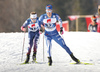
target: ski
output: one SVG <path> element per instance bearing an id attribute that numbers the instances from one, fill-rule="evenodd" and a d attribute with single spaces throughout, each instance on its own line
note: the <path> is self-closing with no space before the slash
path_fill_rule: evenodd
<path id="1" fill-rule="evenodd" d="M 22 65 L 27 64 L 38 63 L 37 61 L 30 61 L 32 62 L 24 63 L 26 62 L 19 64 Z"/>
<path id="2" fill-rule="evenodd" d="M 39 63 L 36 61 L 31 61 L 31 63 Z"/>
<path id="3" fill-rule="evenodd" d="M 19 65 L 29 64 L 31 63 L 27 63 L 23 62 L 25 63 L 20 63 Z"/>
<path id="4" fill-rule="evenodd" d="M 93 65 L 93 63 L 81 62 L 79 63 L 69 63 L 72 64 L 78 64 L 89 65 Z"/>

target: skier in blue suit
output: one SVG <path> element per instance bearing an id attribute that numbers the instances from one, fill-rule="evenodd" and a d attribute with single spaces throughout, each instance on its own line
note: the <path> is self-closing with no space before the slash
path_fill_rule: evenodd
<path id="1" fill-rule="evenodd" d="M 36 53 L 37 53 L 37 43 L 38 43 L 38 40 L 40 35 L 39 33 L 40 26 L 36 12 L 32 12 L 30 13 L 30 18 L 27 19 L 26 21 L 24 22 L 24 24 L 21 26 L 21 29 L 22 31 L 26 31 L 26 28 L 28 26 L 28 38 L 29 38 L 29 47 L 28 47 L 27 57 L 26 57 L 26 60 L 25 63 L 28 63 L 30 58 L 31 48 L 32 48 L 32 46 L 33 46 L 33 55 L 32 58 L 33 58 L 33 61 L 36 61 Z M 34 46 L 33 45 L 34 45 Z"/>
<path id="2" fill-rule="evenodd" d="M 52 61 L 51 50 L 52 45 L 51 41 L 52 39 L 56 42 L 63 48 L 65 49 L 65 50 L 71 57 L 76 63 L 80 63 L 79 59 L 76 58 L 73 54 L 69 48 L 69 47 L 66 46 L 65 42 L 61 36 L 59 34 L 56 29 L 56 22 L 59 21 L 60 27 L 60 33 L 63 34 L 62 20 L 61 19 L 59 15 L 55 13 L 52 13 L 52 5 L 48 4 L 46 7 L 46 14 L 41 15 L 39 18 L 39 20 L 41 24 L 44 24 L 45 32 L 44 36 L 45 34 L 46 43 L 48 50 L 48 56 L 49 54 L 48 59 L 48 64 L 51 65 L 52 65 Z"/>

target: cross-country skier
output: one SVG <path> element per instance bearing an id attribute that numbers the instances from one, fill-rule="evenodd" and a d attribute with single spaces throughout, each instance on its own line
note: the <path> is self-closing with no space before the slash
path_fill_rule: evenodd
<path id="1" fill-rule="evenodd" d="M 70 50 L 69 47 L 66 46 L 65 42 L 61 36 L 59 34 L 56 29 L 56 22 L 59 21 L 60 25 L 60 34 L 64 34 L 63 33 L 62 21 L 58 14 L 54 13 L 52 13 L 52 5 L 48 4 L 46 7 L 46 14 L 44 14 L 39 17 L 39 22 L 40 20 L 41 24 L 43 23 L 45 28 L 45 32 L 44 36 L 45 34 L 46 43 L 48 50 L 48 56 L 49 54 L 48 59 L 48 64 L 51 65 L 52 65 L 52 61 L 51 50 L 52 45 L 51 40 L 53 40 L 58 43 L 61 47 L 65 49 L 65 50 L 71 57 L 76 63 L 80 63 L 79 59 L 76 58 Z"/>
<path id="2" fill-rule="evenodd" d="M 38 21 L 38 18 L 36 12 L 32 12 L 30 13 L 30 18 L 29 18 L 24 22 L 24 24 L 21 26 L 21 29 L 22 31 L 26 31 L 26 28 L 28 26 L 28 38 L 29 38 L 29 47 L 28 48 L 27 56 L 25 61 L 25 63 L 28 63 L 30 58 L 31 48 L 32 48 L 32 46 L 33 46 L 33 56 L 32 56 L 33 61 L 36 61 L 36 53 L 37 53 L 37 43 L 38 43 L 39 35 L 41 35 L 39 34 L 39 28 L 40 28 L 39 21 Z M 34 46 L 33 45 L 34 45 Z"/>
<path id="3" fill-rule="evenodd" d="M 93 15 L 91 19 L 92 21 L 89 25 L 88 30 L 90 30 L 90 32 L 97 32 L 97 25 L 98 27 L 96 20 L 97 22 L 97 19 L 95 15 Z"/>

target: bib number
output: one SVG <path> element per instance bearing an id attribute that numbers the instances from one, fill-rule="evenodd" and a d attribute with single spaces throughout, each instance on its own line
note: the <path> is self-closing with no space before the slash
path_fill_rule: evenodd
<path id="1" fill-rule="evenodd" d="M 53 27 L 53 24 L 49 23 L 45 25 L 49 28 Z"/>

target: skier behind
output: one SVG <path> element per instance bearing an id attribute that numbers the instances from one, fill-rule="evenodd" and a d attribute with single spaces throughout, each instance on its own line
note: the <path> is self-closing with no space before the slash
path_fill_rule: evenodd
<path id="1" fill-rule="evenodd" d="M 36 12 L 31 12 L 30 14 L 30 18 L 27 19 L 21 27 L 21 30 L 25 32 L 26 30 L 27 25 L 28 27 L 28 31 L 29 45 L 27 55 L 25 62 L 26 63 L 28 63 L 29 62 L 32 45 L 34 48 L 33 49 L 33 56 L 32 57 L 33 61 L 36 61 L 37 45 L 37 43 L 40 35 L 39 32 L 39 26 L 40 28 L 39 24 L 38 19 Z M 34 45 L 35 46 L 33 46 L 33 45 Z"/>
<path id="2" fill-rule="evenodd" d="M 63 48 L 65 49 L 65 50 L 71 57 L 76 63 L 80 63 L 79 59 L 76 58 L 70 50 L 69 47 L 66 46 L 65 42 L 61 36 L 59 34 L 56 29 L 56 22 L 59 21 L 60 25 L 60 34 L 64 34 L 63 33 L 62 21 L 58 14 L 54 13 L 52 13 L 52 5 L 48 4 L 46 7 L 46 14 L 44 14 L 39 17 L 39 21 L 44 24 L 45 29 L 45 33 L 44 36 L 45 34 L 46 43 L 48 50 L 48 55 L 49 53 L 48 60 L 48 64 L 51 65 L 52 65 L 52 61 L 51 50 L 52 45 L 51 41 L 52 39 L 56 42 Z"/>
<path id="3" fill-rule="evenodd" d="M 98 25 L 97 28 L 97 32 L 99 32 L 100 34 L 100 5 L 98 5 L 98 12 L 97 17 L 97 21 L 96 21 Z"/>
<path id="4" fill-rule="evenodd" d="M 93 17 L 92 15 L 92 19 L 91 17 L 92 21 L 89 25 L 88 30 L 90 30 L 90 32 L 97 32 L 97 22 L 96 21 L 97 19 L 95 15 Z"/>

